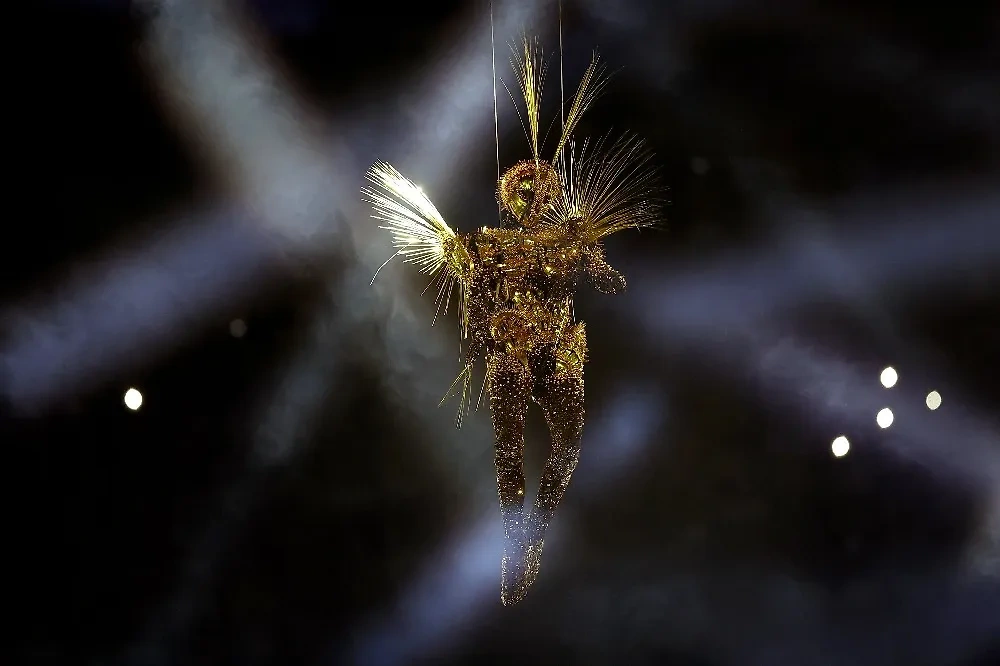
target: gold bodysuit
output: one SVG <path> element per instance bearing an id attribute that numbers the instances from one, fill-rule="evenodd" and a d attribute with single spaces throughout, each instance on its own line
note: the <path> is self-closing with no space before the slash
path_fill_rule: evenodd
<path id="1" fill-rule="evenodd" d="M 483 358 L 486 366 L 485 386 L 493 416 L 498 492 L 506 539 L 502 568 L 501 598 L 504 604 L 520 602 L 538 574 L 545 532 L 565 492 L 579 459 L 585 414 L 583 369 L 588 355 L 585 324 L 575 319 L 573 298 L 582 278 L 605 294 L 624 290 L 626 280 L 606 262 L 601 240 L 616 231 L 654 225 L 658 206 L 651 196 L 655 175 L 641 141 L 626 136 L 608 145 L 604 139 L 584 144 L 579 157 L 571 143 L 568 158 L 564 149 L 583 111 L 605 82 L 595 56 L 574 97 L 553 161 L 539 159 L 537 129 L 541 87 L 537 48 L 525 40 L 523 56 L 515 60 L 528 114 L 533 159 L 521 161 L 506 171 L 496 185 L 504 226 L 482 227 L 469 235 L 454 232 L 419 188 L 386 163 L 376 163 L 367 175 L 377 188 L 362 190 L 394 237 L 397 253 L 429 273 L 439 274 L 439 303 L 459 284 L 462 337 L 467 342 L 464 369 L 459 376 L 464 404 L 472 368 Z M 553 442 L 531 510 L 525 514 L 524 427 L 529 400 L 540 405 Z"/>
<path id="2" fill-rule="evenodd" d="M 483 228 L 468 239 L 469 254 L 477 259 L 469 277 L 468 334 L 470 339 L 466 363 L 473 364 L 484 354 L 496 440 L 495 455 L 498 489 L 507 545 L 503 563 L 502 598 L 507 604 L 520 600 L 537 575 L 544 536 L 549 523 L 564 494 L 579 458 L 585 413 L 583 368 L 587 358 L 585 323 L 573 320 L 573 299 L 579 280 L 585 273 L 600 290 L 610 293 L 625 288 L 624 278 L 606 263 L 600 244 L 587 245 L 565 229 L 549 229 L 533 236 L 520 229 Z M 539 404 L 552 438 L 551 451 L 544 468 L 531 512 L 524 515 L 525 483 L 523 472 L 525 419 L 530 399 Z"/>

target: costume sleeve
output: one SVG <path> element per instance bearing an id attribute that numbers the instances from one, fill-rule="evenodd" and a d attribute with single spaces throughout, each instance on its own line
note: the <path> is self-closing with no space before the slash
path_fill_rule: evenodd
<path id="1" fill-rule="evenodd" d="M 584 256 L 584 267 L 592 285 L 601 293 L 610 294 L 624 291 L 626 287 L 626 281 L 622 274 L 609 265 L 606 260 L 601 244 L 596 244 L 587 250 Z"/>

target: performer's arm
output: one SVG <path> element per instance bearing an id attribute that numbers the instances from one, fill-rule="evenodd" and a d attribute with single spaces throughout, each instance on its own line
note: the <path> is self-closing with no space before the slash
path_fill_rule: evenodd
<path id="1" fill-rule="evenodd" d="M 587 250 L 584 255 L 584 267 L 592 285 L 599 291 L 606 294 L 612 294 L 626 290 L 626 281 L 622 274 L 613 268 L 606 260 L 602 246 L 597 244 Z"/>

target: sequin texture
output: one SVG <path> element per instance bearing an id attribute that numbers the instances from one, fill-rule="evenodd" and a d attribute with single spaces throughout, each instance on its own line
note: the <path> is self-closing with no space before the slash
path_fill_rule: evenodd
<path id="1" fill-rule="evenodd" d="M 523 599 L 539 573 L 545 535 L 579 461 L 584 423 L 584 367 L 588 358 L 586 326 L 574 316 L 574 296 L 582 280 L 610 295 L 625 289 L 625 278 L 606 261 L 602 241 L 617 231 L 656 225 L 659 209 L 651 156 L 638 139 L 627 135 L 609 143 L 607 137 L 578 145 L 572 137 L 580 117 L 607 81 L 596 54 L 571 101 L 554 157 L 548 161 L 539 155 L 538 118 L 544 74 L 537 42 L 525 40 L 513 61 L 524 97 L 532 158 L 518 162 L 501 175 L 495 190 L 501 210 L 501 225 L 463 234 L 451 229 L 421 189 L 384 162 L 377 163 L 367 174 L 374 187 L 361 191 L 392 235 L 399 256 L 438 278 L 438 305 L 447 307 L 454 285 L 458 285 L 461 335 L 466 344 L 463 368 L 448 394 L 461 393 L 458 424 L 467 409 L 471 371 L 482 360 L 486 368 L 484 390 L 489 397 L 495 436 L 495 465 L 505 544 L 501 567 L 501 601 L 507 606 Z M 524 418 L 532 401 L 542 410 L 552 443 L 532 505 L 526 510 Z"/>

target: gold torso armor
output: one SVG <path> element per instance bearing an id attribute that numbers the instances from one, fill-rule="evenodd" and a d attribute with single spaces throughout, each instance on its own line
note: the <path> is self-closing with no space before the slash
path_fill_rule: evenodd
<path id="1" fill-rule="evenodd" d="M 557 232 L 530 237 L 521 230 L 485 227 L 466 239 L 473 264 L 468 313 L 469 359 L 474 361 L 482 353 L 506 352 L 516 357 L 536 373 L 545 374 L 584 364 L 586 349 L 583 323 L 574 323 L 573 296 L 582 271 L 584 250 L 577 243 Z"/>

